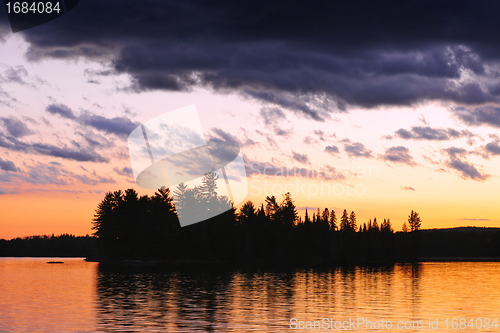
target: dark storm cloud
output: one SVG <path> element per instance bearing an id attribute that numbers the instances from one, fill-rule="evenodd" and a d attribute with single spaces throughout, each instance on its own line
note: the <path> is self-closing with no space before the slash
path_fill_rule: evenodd
<path id="1" fill-rule="evenodd" d="M 424 127 L 416 126 L 412 127 L 410 131 L 401 128 L 395 132 L 395 136 L 403 139 L 426 140 L 434 140 L 439 141 L 446 140 L 455 139 L 463 137 L 470 137 L 474 135 L 471 132 L 464 130 L 459 131 L 455 129 L 451 128 L 446 129 L 438 128 L 434 128 L 427 126 Z"/>
<path id="2" fill-rule="evenodd" d="M 344 149 L 350 157 L 364 157 L 369 158 L 373 157 L 372 152 L 372 151 L 366 148 L 363 144 L 359 142 L 353 143 L 347 142 L 349 143 L 345 143 L 344 148 Z"/>
<path id="3" fill-rule="evenodd" d="M 189 90 L 196 86 L 203 86 L 222 91 L 235 90 L 262 101 L 282 107 L 318 121 L 325 120 L 324 111 L 343 110 L 350 104 L 369 108 L 384 105 L 407 105 L 428 100 L 444 100 L 468 104 L 477 104 L 500 101 L 498 91 L 499 81 L 495 69 L 486 72 L 485 67 L 498 62 L 500 56 L 497 32 L 500 28 L 500 22 L 496 16 L 500 9 L 500 3 L 495 1 L 473 2 L 461 0 L 407 2 L 394 0 L 381 3 L 373 1 L 321 2 L 216 1 L 153 1 L 89 0 L 80 3 L 76 9 L 58 19 L 22 33 L 30 47 L 28 59 L 84 57 L 98 61 L 107 60 L 113 65 L 102 73 L 126 73 L 132 77 L 132 90 Z M 312 95 L 321 96 L 336 102 L 329 106 L 322 106 L 306 100 Z M 464 73 L 470 74 L 468 83 L 459 80 Z M 481 89 L 483 79 L 488 79 L 489 89 Z"/>
<path id="4" fill-rule="evenodd" d="M 61 104 L 52 104 L 48 106 L 47 105 L 46 111 L 52 114 L 55 114 L 68 119 L 76 119 L 76 117 L 73 112 L 68 106 Z"/>
<path id="5" fill-rule="evenodd" d="M 395 146 L 397 147 L 393 147 L 386 149 L 385 154 L 380 156 L 383 160 L 391 162 L 407 164 L 412 166 L 417 164 L 413 161 L 413 157 L 409 154 L 409 149 L 405 147 L 401 146 Z"/>
<path id="6" fill-rule="evenodd" d="M 18 169 L 13 162 L 8 160 L 3 160 L 1 157 L 0 159 L 0 170 L 9 171 L 15 172 L 19 170 Z"/>
<path id="7" fill-rule="evenodd" d="M 10 118 L 0 118 L 0 122 L 3 124 L 3 128 L 5 129 L 8 134 L 16 138 L 18 138 L 29 135 L 33 133 L 27 126 L 25 123 L 18 119 L 13 117 L 8 117 Z"/>

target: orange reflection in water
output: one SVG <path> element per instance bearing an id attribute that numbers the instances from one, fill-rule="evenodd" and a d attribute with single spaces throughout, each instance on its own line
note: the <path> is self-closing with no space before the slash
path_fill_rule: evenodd
<path id="1" fill-rule="evenodd" d="M 72 331 L 94 331 L 95 325 L 96 275 L 97 263 L 85 263 L 82 258 L 66 258 L 62 259 L 46 258 L 0 258 L 0 331 L 26 332 L 45 331 L 51 332 Z M 62 260 L 64 264 L 46 264 L 53 260 Z"/>
<path id="2" fill-rule="evenodd" d="M 290 319 L 295 318 L 299 321 L 320 321 L 325 318 L 343 321 L 364 318 L 370 321 L 391 321 L 394 326 L 391 331 L 396 332 L 416 330 L 398 330 L 395 326 L 398 321 L 421 321 L 424 327 L 416 331 L 428 330 L 429 320 L 439 319 L 439 327 L 434 332 L 451 332 L 452 319 L 488 318 L 492 321 L 497 318 L 500 305 L 500 263 L 475 263 L 471 262 L 429 263 L 383 267 L 355 267 L 320 270 L 254 271 L 211 269 L 196 267 L 187 268 L 117 267 L 84 262 L 80 259 L 62 259 L 64 264 L 46 264 L 50 259 L 16 258 L 0 258 L 0 331 L 17 332 L 49 331 L 53 332 L 82 331 L 119 331 L 136 332 L 149 331 L 182 332 L 274 332 L 291 331 Z M 494 328 L 480 330 L 468 328 L 464 331 L 498 331 Z M 331 332 L 331 329 L 317 329 L 313 332 Z M 362 325 L 358 332 L 369 332 Z M 444 327 L 446 317 L 449 321 L 449 328 Z"/>
<path id="3" fill-rule="evenodd" d="M 320 321 L 324 318 L 344 321 L 350 319 L 365 318 L 373 322 L 382 320 L 391 321 L 393 325 L 392 331 L 399 331 L 396 326 L 399 321 L 405 322 L 421 321 L 427 331 L 429 320 L 439 320 L 438 332 L 450 331 L 452 318 L 496 318 L 500 304 L 500 281 L 496 278 L 500 273 L 500 263 L 424 263 L 416 265 L 398 265 L 374 268 L 362 267 L 340 268 L 328 270 L 299 270 L 287 272 L 252 272 L 191 269 L 186 270 L 126 273 L 106 270 L 99 272 L 97 322 L 99 330 L 114 331 L 120 328 L 138 331 L 160 329 L 170 332 L 276 332 L 291 331 L 290 319 L 295 318 L 302 321 Z M 331 329 L 317 329 L 313 332 L 331 332 Z M 355 331 L 369 332 L 364 325 Z M 448 317 L 450 327 L 446 329 L 444 321 Z"/>

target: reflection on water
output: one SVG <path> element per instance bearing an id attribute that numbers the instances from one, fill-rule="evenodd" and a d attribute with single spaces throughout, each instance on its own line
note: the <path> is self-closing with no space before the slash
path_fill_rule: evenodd
<path id="1" fill-rule="evenodd" d="M 52 332 L 95 331 L 96 278 L 97 270 L 97 263 L 85 263 L 82 258 L 72 258 L 56 259 L 64 261 L 64 264 L 47 264 L 48 261 L 54 260 L 54 258 L 0 258 L 0 332 L 37 332 L 41 331 Z"/>
<path id="2" fill-rule="evenodd" d="M 30 332 L 39 331 L 62 332 L 78 331 L 125 332 L 153 331 L 172 332 L 274 332 L 291 331 L 290 320 L 296 317 L 296 322 L 317 321 L 326 318 L 336 321 L 356 320 L 363 317 L 370 321 L 391 321 L 395 326 L 398 321 L 421 321 L 427 331 L 429 319 L 439 319 L 439 332 L 451 331 L 452 318 L 496 318 L 500 304 L 500 263 L 425 263 L 418 265 L 396 265 L 388 267 L 354 267 L 323 270 L 259 271 L 200 269 L 161 269 L 129 268 L 125 270 L 85 262 L 81 259 L 63 259 L 63 265 L 47 265 L 47 259 L 22 258 L 0 258 L 0 332 Z M 448 317 L 451 326 L 446 330 L 444 321 Z M 318 329 L 314 332 L 327 332 L 332 331 Z M 367 331 L 362 325 L 358 331 Z M 394 332 L 403 331 L 393 327 Z M 493 327 L 488 331 L 499 331 Z"/>
<path id="3" fill-rule="evenodd" d="M 141 331 L 162 330 L 170 332 L 271 332 L 290 331 L 290 319 L 295 318 L 299 321 L 317 321 L 326 318 L 341 320 L 364 318 L 371 321 L 391 321 L 395 326 L 398 321 L 422 321 L 427 330 L 429 319 L 442 321 L 438 331 L 446 331 L 444 319 L 482 317 L 495 318 L 500 304 L 500 287 L 497 277 L 500 272 L 500 263 L 425 263 L 416 265 L 397 265 L 389 267 L 356 267 L 325 270 L 298 270 L 290 272 L 248 272 L 242 271 L 186 270 L 124 273 L 114 270 L 100 269 L 97 280 L 98 296 L 98 329 L 106 331 Z M 367 331 L 361 326 L 360 331 Z"/>

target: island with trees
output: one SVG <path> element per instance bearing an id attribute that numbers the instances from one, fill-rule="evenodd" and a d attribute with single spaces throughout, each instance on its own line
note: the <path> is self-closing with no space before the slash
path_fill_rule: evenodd
<path id="1" fill-rule="evenodd" d="M 234 208 L 228 197 L 217 194 L 217 176 L 214 172 L 205 174 L 201 185 L 191 188 L 181 182 L 174 190 L 175 203 L 169 188 L 158 189 L 152 196 L 140 196 L 134 189 L 120 190 L 107 193 L 97 207 L 92 223 L 93 235 L 77 236 L 65 234 L 57 236 L 34 236 L 0 241 L 0 256 L 63 257 L 85 257 L 89 260 L 107 262 L 140 261 L 174 263 L 225 263 L 259 265 L 328 265 L 351 264 L 379 264 L 428 260 L 498 260 L 500 256 L 500 228 L 463 227 L 447 229 L 421 229 L 422 221 L 417 211 L 410 211 L 407 220 L 397 222 L 402 226 L 398 232 L 389 218 L 358 221 L 355 212 L 344 209 L 340 216 L 332 209 L 306 210 L 304 218 L 300 217 L 290 193 L 284 193 L 281 197 L 269 196 L 258 207 L 248 200 L 238 209 Z M 200 221 L 206 209 L 216 210 L 215 216 L 187 226 L 181 227 L 179 217 L 185 220 Z"/>
<path id="2" fill-rule="evenodd" d="M 460 243 L 455 239 L 463 239 L 462 232 L 445 232 L 421 230 L 422 220 L 416 211 L 411 211 L 401 230 L 396 233 L 389 217 L 382 220 L 374 218 L 362 223 L 358 222 L 354 211 L 343 210 L 342 216 L 337 217 L 336 212 L 327 208 L 315 211 L 306 211 L 304 218 L 300 218 L 290 192 L 283 194 L 281 198 L 269 195 L 258 208 L 250 200 L 243 204 L 239 210 L 235 209 L 228 198 L 217 194 L 216 177 L 215 173 L 206 173 L 201 185 L 191 189 L 181 182 L 174 191 L 176 199 L 175 205 L 169 188 L 159 189 L 153 196 L 140 196 L 132 189 L 107 193 L 97 208 L 93 224 L 94 235 L 97 241 L 98 255 L 96 260 L 133 260 L 194 261 L 223 262 L 253 264 L 280 263 L 306 265 L 333 265 L 347 263 L 385 263 L 405 261 L 416 261 L 423 258 L 464 256 L 469 257 L 498 257 L 500 252 L 500 232 L 478 232 L 474 230 L 466 233 L 467 241 Z M 211 208 L 219 207 L 221 213 L 214 217 L 185 227 L 180 227 L 178 216 L 189 214 L 194 218 L 199 214 L 196 210 L 211 201 Z M 455 248 L 448 248 L 441 240 L 448 238 L 447 242 Z M 489 246 L 480 245 L 486 242 Z"/>

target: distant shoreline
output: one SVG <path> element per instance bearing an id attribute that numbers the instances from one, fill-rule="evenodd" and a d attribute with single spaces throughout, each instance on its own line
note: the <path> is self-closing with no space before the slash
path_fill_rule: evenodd
<path id="1" fill-rule="evenodd" d="M 96 258 L 60 256 L 42 256 L 38 257 L 34 256 L 5 256 L 0 259 L 24 259 L 28 258 L 39 259 L 80 259 L 86 262 L 92 262 L 100 264 L 104 268 L 133 270 L 140 269 L 173 269 L 177 268 L 182 269 L 213 269 L 217 270 L 238 269 L 277 270 L 286 269 L 322 269 L 351 266 L 364 267 L 364 266 L 379 267 L 398 265 L 432 263 L 446 263 L 489 262 L 491 263 L 500 262 L 500 257 L 424 257 L 420 258 L 416 261 L 360 261 L 338 262 L 285 262 L 228 262 L 220 260 L 200 260 L 196 259 L 174 260 L 105 260 Z"/>
<path id="2" fill-rule="evenodd" d="M 500 257 L 429 257 L 427 258 L 419 258 L 418 262 L 500 262 Z"/>
<path id="3" fill-rule="evenodd" d="M 211 266 L 224 266 L 265 268 L 270 267 L 332 267 L 346 265 L 390 265 L 398 263 L 427 262 L 500 262 L 500 228 L 464 226 L 446 229 L 424 229 L 414 233 L 369 233 L 317 232 L 307 239 L 301 232 L 292 241 L 301 246 L 301 251 L 290 252 L 290 245 L 287 253 L 284 249 L 283 237 L 276 237 L 276 242 L 267 240 L 261 244 L 254 244 L 254 251 L 249 251 L 246 246 L 237 254 L 232 255 L 231 247 L 212 253 L 184 253 L 173 247 L 178 252 L 169 258 L 167 249 L 158 248 L 155 252 L 147 254 L 122 255 L 99 253 L 95 238 L 89 236 L 81 237 L 65 234 L 58 236 L 32 236 L 24 239 L 0 240 L 0 258 L 86 258 L 83 260 L 98 262 L 103 264 L 133 266 Z M 309 251 L 317 242 L 311 240 L 326 238 L 329 246 L 318 251 Z M 255 255 L 263 244 L 273 251 L 273 255 Z M 249 241 L 248 236 L 256 233 L 254 229 L 240 232 L 245 236 L 239 241 Z M 193 244 L 185 245 L 190 239 L 186 238 L 177 245 L 194 246 Z"/>
<path id="4" fill-rule="evenodd" d="M 88 262 L 96 262 L 104 264 L 127 266 L 186 266 L 186 267 L 211 265 L 218 266 L 233 266 L 237 267 L 244 266 L 253 266 L 259 268 L 264 268 L 274 266 L 305 267 L 334 267 L 348 265 L 358 266 L 371 265 L 379 265 L 410 264 L 432 262 L 500 262 L 500 257 L 429 257 L 425 258 L 420 258 L 416 261 L 395 261 L 391 262 L 373 261 L 331 262 L 333 263 L 321 262 L 261 262 L 257 263 L 253 262 L 233 262 L 202 260 L 129 260 L 113 260 L 83 259 Z"/>

